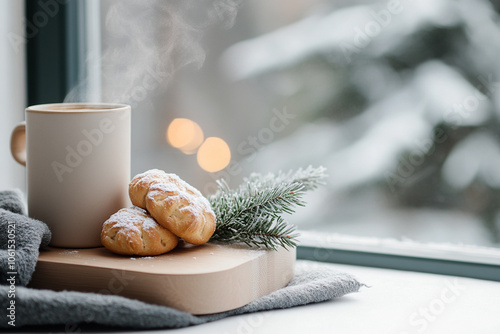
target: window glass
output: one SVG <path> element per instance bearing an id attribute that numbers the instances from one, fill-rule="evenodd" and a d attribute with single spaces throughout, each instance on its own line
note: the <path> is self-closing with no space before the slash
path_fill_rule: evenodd
<path id="1" fill-rule="evenodd" d="M 310 165 L 327 167 L 326 185 L 307 196 L 308 204 L 287 219 L 301 229 L 352 235 L 412 239 L 425 242 L 446 242 L 496 246 L 500 239 L 500 179 L 499 96 L 500 8 L 493 2 L 482 0 L 394 0 L 384 1 L 298 0 L 126 1 L 102 0 L 102 74 L 103 100 L 131 103 L 133 110 L 133 173 L 157 167 L 178 174 L 206 194 L 214 191 L 215 179 L 223 177 L 234 187 L 249 173 L 295 169 Z"/>

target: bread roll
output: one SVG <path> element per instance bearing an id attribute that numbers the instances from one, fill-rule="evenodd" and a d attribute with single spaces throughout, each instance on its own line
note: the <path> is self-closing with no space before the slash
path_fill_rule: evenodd
<path id="1" fill-rule="evenodd" d="M 166 228 L 179 237 L 192 244 L 201 244 L 207 242 L 214 233 L 216 225 L 216 220 L 215 215 L 207 199 L 196 189 L 184 181 L 174 174 L 168 174 L 161 170 L 153 169 L 137 175 L 132 180 L 129 185 L 129 192 L 132 203 L 137 206 L 147 209 L 151 215 L 158 223 Z"/>
<path id="2" fill-rule="evenodd" d="M 165 228 L 157 223 L 145 210 L 135 207 L 122 209 L 112 215 L 103 225 L 101 235 L 101 242 L 106 248 L 115 253 L 125 255 L 133 255 L 150 256 L 159 255 L 168 252 L 176 247 L 178 243 L 178 239 L 175 235 Z"/>
<path id="3" fill-rule="evenodd" d="M 214 232 L 216 227 L 216 217 L 207 199 L 200 194 L 197 190 L 178 178 L 172 176 L 169 182 L 160 182 L 152 185 L 146 197 L 146 206 L 151 215 L 158 223 L 166 228 L 176 235 L 188 242 L 197 245 L 205 243 L 210 239 Z"/>

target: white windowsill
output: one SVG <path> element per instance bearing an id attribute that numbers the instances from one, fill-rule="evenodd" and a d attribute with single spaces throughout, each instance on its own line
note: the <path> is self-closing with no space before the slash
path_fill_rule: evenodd
<path id="1" fill-rule="evenodd" d="M 288 309 L 271 311 L 232 317 L 208 324 L 175 330 L 148 331 L 148 333 L 273 333 L 368 333 L 372 334 L 435 333 L 500 333 L 500 322 L 497 315 L 500 310 L 500 283 L 467 278 L 345 265 L 329 264 L 332 268 L 355 275 L 359 280 L 370 286 L 362 288 L 359 293 L 350 294 L 335 300 Z"/>

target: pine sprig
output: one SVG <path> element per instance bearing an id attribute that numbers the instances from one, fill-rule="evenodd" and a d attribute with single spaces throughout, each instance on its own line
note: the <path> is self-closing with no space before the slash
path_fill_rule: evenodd
<path id="1" fill-rule="evenodd" d="M 315 168 L 310 166 L 305 169 L 285 173 L 280 172 L 276 175 L 271 173 L 264 175 L 252 173 L 236 190 L 231 190 L 224 180 L 217 181 L 219 187 L 217 192 L 208 198 L 217 217 L 217 228 L 211 240 L 227 243 L 243 243 L 247 245 L 275 249 L 279 246 L 287 248 L 296 246 L 296 240 L 298 236 L 293 225 L 286 223 L 281 215 L 293 213 L 296 206 L 305 206 L 302 197 L 306 191 L 314 189 L 320 185 L 325 176 L 323 167 Z"/>

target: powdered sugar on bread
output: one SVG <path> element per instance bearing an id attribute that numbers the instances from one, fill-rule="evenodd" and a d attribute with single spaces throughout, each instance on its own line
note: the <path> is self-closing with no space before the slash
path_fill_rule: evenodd
<path id="1" fill-rule="evenodd" d="M 101 241 L 104 246 L 115 253 L 126 255 L 157 255 L 165 253 L 175 248 L 178 242 L 178 238 L 168 230 L 159 224 L 151 217 L 147 211 L 137 207 L 125 208 L 112 215 L 103 225 L 101 235 Z"/>
<path id="2" fill-rule="evenodd" d="M 133 204 L 146 209 L 158 223 L 186 241 L 195 244 L 201 244 L 207 242 L 215 231 L 215 215 L 207 199 L 195 188 L 190 185 L 175 174 L 166 173 L 157 169 L 153 169 L 137 175 L 131 182 L 129 186 L 130 197 Z"/>

